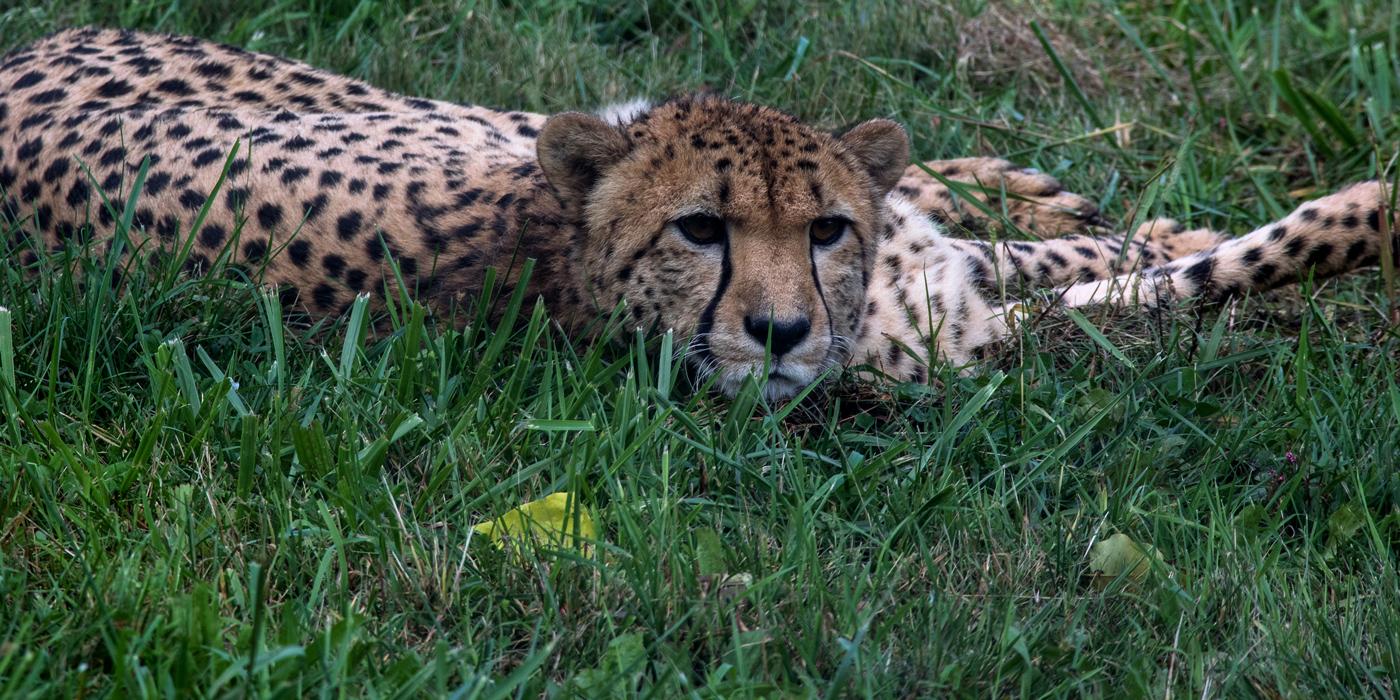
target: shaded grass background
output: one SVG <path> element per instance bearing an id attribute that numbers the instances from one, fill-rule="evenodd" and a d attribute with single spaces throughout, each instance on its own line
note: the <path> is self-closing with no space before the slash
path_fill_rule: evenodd
<path id="1" fill-rule="evenodd" d="M 1400 586 L 1395 585 L 1400 516 L 1400 349 L 1384 278 L 1374 271 L 1213 310 L 1149 317 L 1094 311 L 1081 321 L 1103 328 L 1111 351 L 1068 319 L 1051 316 L 975 377 L 936 370 L 933 388 L 845 386 L 820 404 L 764 407 L 750 394 L 730 403 L 686 391 L 678 371 L 622 334 L 614 345 L 575 346 L 526 303 L 514 325 L 447 330 L 401 315 L 392 334 L 367 339 L 356 319 L 312 335 L 284 329 L 277 304 L 237 277 L 169 281 L 144 268 L 128 270 L 124 294 L 79 288 L 67 273 L 27 277 L 13 261 L 0 272 L 0 346 L 6 412 L 0 450 L 0 694 L 242 695 L 680 695 L 1393 695 L 1400 664 Z M 300 59 L 404 92 L 547 112 L 707 86 L 832 126 L 885 115 L 908 124 L 921 158 L 1003 154 L 1055 174 L 1122 222 L 1157 214 L 1242 232 L 1284 213 L 1307 195 L 1387 172 L 1396 154 L 1399 7 L 1373 2 L 984 3 L 980 2 L 379 2 L 39 2 L 0 8 L 0 50 L 71 24 L 97 23 L 195 34 Z M 524 566 L 469 538 L 469 524 L 556 489 L 575 489 L 599 520 L 605 542 L 587 556 L 540 556 Z M 1159 549 L 1165 561 L 1144 582 L 1104 581 L 1088 568 L 1090 546 L 1119 531 Z M 752 574 L 747 590 L 721 595 L 715 574 Z"/>

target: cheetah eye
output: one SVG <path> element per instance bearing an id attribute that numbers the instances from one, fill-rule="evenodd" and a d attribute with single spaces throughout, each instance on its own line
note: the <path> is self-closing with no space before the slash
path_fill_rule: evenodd
<path id="1" fill-rule="evenodd" d="M 820 245 L 831 245 L 840 239 L 851 224 L 848 220 L 838 217 L 824 217 L 813 221 L 810 227 L 810 234 L 814 243 Z"/>
<path id="2" fill-rule="evenodd" d="M 726 234 L 726 225 L 723 219 L 713 216 L 702 214 L 694 214 L 679 219 L 673 222 L 685 237 L 692 242 L 701 245 L 709 245 L 722 242 Z"/>

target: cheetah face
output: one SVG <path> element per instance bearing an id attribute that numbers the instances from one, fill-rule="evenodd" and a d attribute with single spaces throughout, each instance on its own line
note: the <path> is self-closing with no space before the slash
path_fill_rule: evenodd
<path id="1" fill-rule="evenodd" d="M 704 375 L 715 375 L 719 390 L 732 395 L 750 375 L 759 378 L 769 398 L 789 398 L 829 368 L 846 360 L 862 317 L 867 283 L 884 223 L 884 196 L 899 179 L 908 160 L 908 136 L 895 122 L 873 119 L 838 135 L 824 133 L 772 109 L 705 96 L 666 102 L 620 127 L 574 112 L 553 117 L 540 134 L 538 148 L 542 168 L 566 206 L 583 220 L 586 239 L 575 260 L 581 280 L 602 310 L 623 302 L 633 323 L 650 330 L 672 330 L 689 341 L 689 358 Z"/>

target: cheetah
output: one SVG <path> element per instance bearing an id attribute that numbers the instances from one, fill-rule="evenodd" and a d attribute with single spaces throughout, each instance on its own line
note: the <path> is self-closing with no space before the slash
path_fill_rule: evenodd
<path id="1" fill-rule="evenodd" d="M 974 158 L 909 165 L 910 143 L 902 126 L 876 118 L 832 134 L 776 109 L 705 94 L 548 116 L 397 95 L 308 65 L 193 38 L 84 27 L 55 34 L 0 58 L 0 206 L 24 239 L 13 242 L 19 262 L 32 267 L 43 250 L 98 249 L 124 228 L 132 252 L 179 254 L 192 274 L 226 263 L 279 290 L 283 303 L 320 316 L 339 314 L 361 295 L 380 305 L 399 284 L 443 316 L 481 291 L 491 277 L 544 303 L 565 333 L 587 335 L 601 316 L 619 307 L 637 328 L 677 333 L 694 368 L 726 395 L 755 380 L 770 400 L 790 398 L 839 366 L 853 366 L 900 381 L 925 381 L 931 361 L 970 366 L 1012 331 L 1020 304 L 1005 300 L 1020 293 L 1060 303 L 1152 306 L 1195 297 L 1214 301 L 1374 264 L 1396 250 L 1394 211 L 1382 182 L 1366 182 L 1304 205 L 1285 219 L 1238 238 L 1157 219 L 1128 235 L 1111 233 L 1090 200 L 1064 191 L 1054 178 L 995 159 Z M 949 236 L 950 225 L 979 229 L 991 221 L 995 210 L 1043 239 L 992 242 Z"/>

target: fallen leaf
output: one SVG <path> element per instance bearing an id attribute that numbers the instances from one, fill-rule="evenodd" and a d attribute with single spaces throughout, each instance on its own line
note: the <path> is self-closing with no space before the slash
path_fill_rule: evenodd
<path id="1" fill-rule="evenodd" d="M 1329 559 L 1334 556 L 1338 547 L 1356 535 L 1368 523 L 1368 518 L 1365 508 L 1354 503 L 1349 503 L 1342 506 L 1327 519 L 1328 538 L 1324 556 Z"/>
<path id="2" fill-rule="evenodd" d="M 586 552 L 590 542 L 597 539 L 597 531 L 589 512 L 571 492 L 557 492 L 513 509 L 492 520 L 474 525 L 472 529 L 477 533 L 489 538 L 499 547 L 504 547 L 507 542 L 519 542 L 528 538 L 540 546 L 558 549 L 569 549 Z"/>
<path id="3" fill-rule="evenodd" d="M 722 574 L 726 569 L 725 564 L 724 549 L 719 535 L 715 530 L 708 528 L 702 528 L 694 532 L 696 543 L 695 553 L 699 572 L 702 575 Z"/>
<path id="4" fill-rule="evenodd" d="M 1094 544 L 1090 551 L 1089 564 L 1090 570 L 1096 573 L 1097 583 L 1105 584 L 1122 576 L 1136 582 L 1141 582 L 1152 568 L 1152 559 L 1163 562 L 1162 555 L 1149 545 L 1141 545 L 1125 534 L 1117 533 Z"/>

